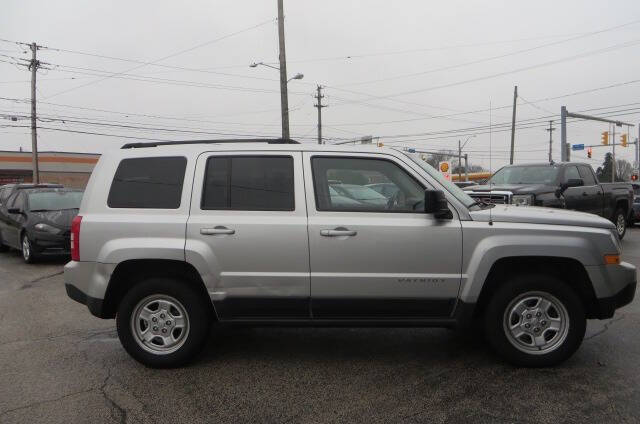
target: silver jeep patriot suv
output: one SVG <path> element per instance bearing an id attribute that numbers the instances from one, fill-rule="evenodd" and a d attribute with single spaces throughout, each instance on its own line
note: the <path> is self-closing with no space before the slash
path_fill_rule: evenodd
<path id="1" fill-rule="evenodd" d="M 89 181 L 78 216 L 73 220 L 71 239 L 72 260 L 64 267 L 67 295 L 86 305 L 92 314 L 101 318 L 115 318 L 120 342 L 133 358 L 150 367 L 178 366 L 192 359 L 207 340 L 212 323 L 255 325 L 336 326 L 438 326 L 481 329 L 496 352 L 519 366 L 552 366 L 570 357 L 582 343 L 587 318 L 610 319 L 616 309 L 632 301 L 636 286 L 635 267 L 620 261 L 621 246 L 613 223 L 599 216 L 558 209 L 477 203 L 414 154 L 378 147 L 305 145 L 286 140 L 219 140 L 211 141 L 128 144 L 101 157 Z"/>

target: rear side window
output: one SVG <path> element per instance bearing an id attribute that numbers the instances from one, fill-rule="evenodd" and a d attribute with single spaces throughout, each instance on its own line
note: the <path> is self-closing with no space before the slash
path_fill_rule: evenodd
<path id="1" fill-rule="evenodd" d="M 183 184 L 187 160 L 183 157 L 152 157 L 150 158 L 137 158 L 125 159 L 120 162 L 111 186 L 108 198 L 108 207 L 113 208 L 142 208 L 165 209 L 176 209 L 180 207 Z"/>
<path id="2" fill-rule="evenodd" d="M 291 211 L 295 210 L 293 158 L 289 156 L 225 156 L 223 157 L 210 157 L 207 162 L 201 207 L 204 210 L 251 210 L 274 211 Z"/>

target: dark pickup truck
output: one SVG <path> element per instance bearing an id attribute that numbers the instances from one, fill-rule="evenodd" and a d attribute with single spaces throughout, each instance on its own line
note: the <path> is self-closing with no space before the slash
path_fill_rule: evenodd
<path id="1" fill-rule="evenodd" d="M 469 187 L 464 190 L 471 196 L 480 201 L 488 203 L 511 204 L 523 206 L 537 206 L 563 208 L 596 214 L 611 220 L 616 225 L 619 238 L 623 237 L 631 216 L 634 193 L 630 183 L 599 183 L 591 166 L 584 163 L 566 162 L 564 163 L 543 163 L 505 166 L 496 172 L 486 184 Z"/>

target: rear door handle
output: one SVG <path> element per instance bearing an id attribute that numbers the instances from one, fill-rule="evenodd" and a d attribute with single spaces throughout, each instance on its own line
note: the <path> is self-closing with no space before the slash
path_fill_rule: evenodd
<path id="1" fill-rule="evenodd" d="M 222 226 L 217 226 L 213 228 L 201 228 L 200 230 L 200 234 L 205 235 L 230 235 L 235 234 L 235 230 Z"/>
<path id="2" fill-rule="evenodd" d="M 339 228 L 341 229 L 334 229 L 332 230 L 328 229 L 324 229 L 319 232 L 323 236 L 330 237 L 351 236 L 356 236 L 358 232 L 351 230 L 345 229 Z"/>

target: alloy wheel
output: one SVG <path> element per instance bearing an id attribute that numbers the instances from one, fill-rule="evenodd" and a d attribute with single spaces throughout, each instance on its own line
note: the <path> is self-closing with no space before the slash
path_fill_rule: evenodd
<path id="1" fill-rule="evenodd" d="M 547 354 L 559 348 L 565 340 L 569 331 L 569 315 L 567 309 L 560 300 L 548 293 L 542 292 L 527 292 L 515 298 L 507 307 L 504 313 L 503 324 L 506 336 L 510 343 L 520 351 L 530 354 Z"/>
<path id="2" fill-rule="evenodd" d="M 618 214 L 616 221 L 616 227 L 619 237 L 620 235 L 621 238 L 625 231 L 626 225 L 625 216 L 622 214 Z"/>
<path id="3" fill-rule="evenodd" d="M 25 235 L 22 240 L 22 253 L 24 260 L 28 262 L 30 260 L 31 254 L 31 249 L 29 240 L 27 236 Z"/>
<path id="4" fill-rule="evenodd" d="M 135 307 L 132 315 L 130 324 L 134 338 L 138 345 L 148 352 L 158 355 L 165 355 L 176 351 L 185 343 L 189 332 L 189 317 L 183 305 L 176 299 L 170 296 L 162 294 L 155 294 L 142 299 Z"/>

